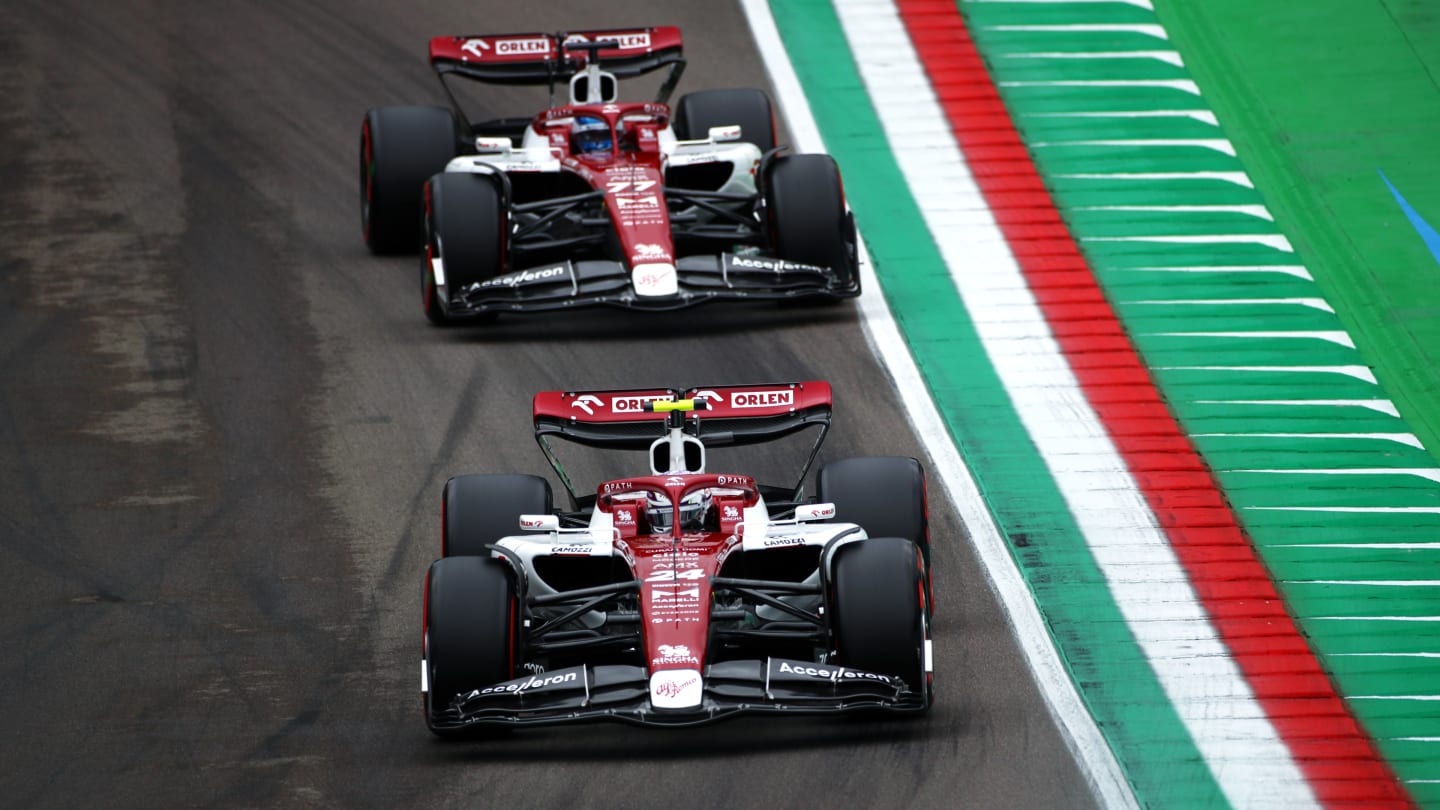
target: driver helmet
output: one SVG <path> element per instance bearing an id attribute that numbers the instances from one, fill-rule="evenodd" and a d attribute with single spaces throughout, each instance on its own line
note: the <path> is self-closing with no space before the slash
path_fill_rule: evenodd
<path id="1" fill-rule="evenodd" d="M 714 499 L 710 489 L 706 488 L 691 492 L 682 497 L 679 508 L 682 531 L 697 531 L 703 529 L 704 519 Z M 662 493 L 647 493 L 647 516 L 653 530 L 667 532 L 671 529 L 674 511 L 669 500 Z"/>
<path id="2" fill-rule="evenodd" d="M 595 116 L 577 116 L 572 123 L 570 136 L 572 154 L 589 157 L 604 158 L 612 157 L 613 151 L 612 133 L 606 121 Z"/>

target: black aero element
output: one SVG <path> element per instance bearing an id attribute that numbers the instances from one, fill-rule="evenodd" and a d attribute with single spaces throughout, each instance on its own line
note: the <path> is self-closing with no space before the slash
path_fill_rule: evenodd
<path id="1" fill-rule="evenodd" d="M 771 101 L 763 91 L 750 88 L 731 88 L 700 91 L 686 94 L 681 97 L 675 108 L 672 124 L 678 138 L 685 140 L 706 139 L 710 127 L 739 125 L 741 129 L 741 140 L 756 145 L 763 154 L 774 148 L 776 139 Z"/>
<path id="2" fill-rule="evenodd" d="M 525 474 L 474 474 L 453 477 L 447 481 L 443 492 L 444 520 L 442 531 L 442 557 L 489 556 L 487 546 L 506 536 L 521 534 L 517 520 L 521 514 L 549 514 L 552 510 L 552 494 L 548 481 L 542 477 Z"/>
<path id="3" fill-rule="evenodd" d="M 920 548 L 928 567 L 930 559 L 927 529 L 926 493 L 923 469 L 917 459 L 900 456 L 875 456 L 843 459 L 825 464 L 817 475 L 817 497 L 820 502 L 834 503 L 836 510 L 835 520 L 860 525 L 870 537 L 904 537 Z"/>
<path id="4" fill-rule="evenodd" d="M 519 645 L 514 585 L 509 568 L 499 560 L 483 557 L 450 557 L 434 562 L 429 572 L 425 655 L 429 681 L 426 703 L 427 727 L 436 734 L 444 734 L 459 714 L 451 707 L 457 695 L 506 681 L 515 677 L 512 643 Z"/>
<path id="5" fill-rule="evenodd" d="M 420 227 L 423 185 L 430 176 L 442 170 L 458 152 L 458 128 L 455 115 L 449 108 L 432 106 L 391 106 L 371 109 L 367 112 L 362 128 L 359 161 L 359 187 L 363 230 L 368 247 L 376 254 L 412 253 L 421 246 Z"/>
<path id="6" fill-rule="evenodd" d="M 832 586 L 830 613 L 838 661 L 843 666 L 903 678 L 912 690 L 925 695 L 928 686 L 924 663 L 924 613 L 919 594 L 920 574 L 915 545 L 904 538 L 880 537 L 850 543 L 837 550 L 830 579 Z"/>
<path id="7" fill-rule="evenodd" d="M 425 235 L 432 256 L 441 258 L 449 294 L 504 274 L 506 270 L 505 249 L 505 230 L 507 215 L 497 183 L 486 175 L 467 173 L 440 173 L 429 179 L 429 204 L 424 223 Z M 427 317 L 436 325 L 448 322 L 449 316 L 435 299 L 433 270 L 426 256 L 421 254 L 422 289 Z"/>
<path id="8" fill-rule="evenodd" d="M 776 255 L 783 260 L 831 268 L 838 286 L 848 287 L 859 284 L 854 222 L 846 209 L 839 171 L 835 161 L 828 155 L 806 154 L 776 157 L 769 165 L 763 185 L 768 222 Z"/>

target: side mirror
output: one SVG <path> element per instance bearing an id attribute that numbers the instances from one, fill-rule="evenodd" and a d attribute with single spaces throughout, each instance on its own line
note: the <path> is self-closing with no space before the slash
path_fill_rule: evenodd
<path id="1" fill-rule="evenodd" d="M 519 520 L 519 528 L 525 531 L 544 532 L 558 532 L 560 525 L 558 516 L 553 514 L 544 515 L 520 515 Z"/>
<path id="2" fill-rule="evenodd" d="M 795 520 L 799 522 L 821 521 L 835 518 L 836 510 L 834 503 L 819 503 L 798 506 L 795 510 Z"/>
<path id="3" fill-rule="evenodd" d="M 474 145 L 477 152 L 481 154 L 505 154 L 510 152 L 512 148 L 511 140 L 507 137 L 482 137 L 475 137 Z"/>
<path id="4" fill-rule="evenodd" d="M 731 125 L 729 126 L 721 126 L 711 127 L 708 131 L 708 136 L 711 141 L 717 143 L 739 141 L 742 136 L 742 131 L 740 125 Z"/>

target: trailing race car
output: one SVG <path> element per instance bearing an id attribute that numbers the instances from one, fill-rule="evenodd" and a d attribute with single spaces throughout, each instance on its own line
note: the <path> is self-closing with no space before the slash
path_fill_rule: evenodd
<path id="1" fill-rule="evenodd" d="M 834 160 L 825 154 L 781 155 L 770 100 L 758 89 L 707 90 L 683 95 L 673 109 L 666 103 L 684 68 L 680 31 L 675 26 L 567 33 L 437 37 L 430 41 L 430 58 L 452 107 L 380 107 L 367 112 L 361 134 L 360 185 L 364 238 L 375 253 L 422 251 L 422 294 L 426 314 L 436 324 L 498 312 L 529 312 L 599 305 L 655 310 L 675 309 L 717 300 L 840 299 L 860 295 L 855 229 Z M 493 83 L 550 85 L 552 107 L 535 116 L 470 123 L 446 80 L 448 76 Z M 653 102 L 617 102 L 619 81 L 666 67 L 670 70 Z M 569 104 L 554 107 L 556 85 L 568 77 Z"/>
<path id="2" fill-rule="evenodd" d="M 831 424 L 830 386 L 823 382 L 675 390 L 541 392 L 533 400 L 535 436 L 570 495 L 571 510 L 554 510 L 548 479 L 531 475 L 463 475 L 448 480 L 442 499 L 442 555 L 426 575 L 422 683 L 427 725 L 439 735 L 485 726 L 611 720 L 658 726 L 694 725 L 745 713 L 831 713 L 862 709 L 922 714 L 932 702 L 928 534 L 923 470 L 912 457 L 860 457 L 828 463 L 818 472 L 818 502 L 805 502 L 801 487 Z M 794 486 L 761 485 L 748 475 L 706 471 L 706 447 L 754 444 L 808 430 L 819 431 Z M 604 482 L 593 495 L 577 495 L 549 440 L 650 453 L 649 475 Z"/>

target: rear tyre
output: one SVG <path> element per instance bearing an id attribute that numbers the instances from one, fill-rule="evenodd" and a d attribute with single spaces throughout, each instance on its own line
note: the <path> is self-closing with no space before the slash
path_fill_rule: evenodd
<path id="1" fill-rule="evenodd" d="M 878 456 L 843 459 L 823 465 L 817 477 L 817 496 L 820 502 L 834 503 L 836 510 L 836 520 L 858 524 L 872 537 L 900 537 L 908 539 L 920 549 L 924 561 L 927 609 L 932 605 L 933 593 L 930 582 L 931 556 L 928 529 L 927 495 L 924 471 L 917 459 L 907 457 Z"/>
<path id="2" fill-rule="evenodd" d="M 839 288 L 859 290 L 858 261 L 853 219 L 846 207 L 838 167 L 831 156 L 818 154 L 779 156 L 770 164 L 764 184 L 764 197 L 773 250 L 782 260 L 831 268 Z"/>
<path id="3" fill-rule="evenodd" d="M 456 695 L 515 678 L 519 604 L 510 571 L 504 562 L 487 557 L 457 557 L 438 560 L 431 567 L 427 578 L 424 638 L 424 655 L 428 688 L 425 697 L 427 727 L 439 736 L 456 733 L 441 727 Z"/>
<path id="4" fill-rule="evenodd" d="M 915 691 L 924 696 L 926 706 L 930 701 L 930 678 L 926 668 L 925 646 L 927 632 L 921 566 L 918 550 L 908 539 L 883 537 L 865 539 L 843 546 L 837 550 L 831 573 L 831 620 L 838 663 L 848 667 L 902 678 Z"/>
<path id="5" fill-rule="evenodd" d="M 695 140 L 707 138 L 710 127 L 737 125 L 741 126 L 741 140 L 756 145 L 764 154 L 776 146 L 775 124 L 772 107 L 768 96 L 761 90 L 749 88 L 732 88 L 701 91 L 685 94 L 676 105 L 672 125 L 678 139 Z"/>
<path id="6" fill-rule="evenodd" d="M 376 254 L 411 253 L 420 247 L 421 190 L 427 178 L 443 169 L 458 152 L 458 123 L 452 110 L 441 107 L 417 106 L 395 106 L 371 109 L 367 112 L 362 127 L 359 162 L 359 185 L 363 235 L 369 248 Z"/>
<path id="7" fill-rule="evenodd" d="M 505 230 L 507 215 L 496 183 L 484 175 L 468 173 L 442 173 L 432 176 L 424 188 L 424 247 L 421 258 L 422 301 L 427 319 L 440 326 L 452 320 L 446 308 L 452 292 L 503 274 L 505 267 Z M 437 261 L 441 269 L 437 275 Z"/>
<path id="8" fill-rule="evenodd" d="M 442 497 L 442 557 L 471 556 L 487 556 L 491 553 L 486 547 L 501 538 L 519 533 L 518 519 L 521 514 L 549 514 L 552 509 L 552 494 L 548 481 L 540 476 L 517 474 L 457 475 L 446 482 Z"/>

